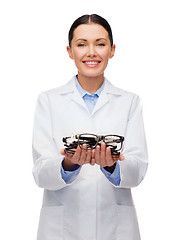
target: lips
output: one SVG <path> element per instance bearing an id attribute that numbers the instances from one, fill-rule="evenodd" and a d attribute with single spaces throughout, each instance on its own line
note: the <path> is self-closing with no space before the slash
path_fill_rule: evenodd
<path id="1" fill-rule="evenodd" d="M 82 62 L 84 63 L 84 64 L 89 67 L 94 67 L 98 66 L 98 64 L 102 61 L 96 60 L 86 60 Z"/>

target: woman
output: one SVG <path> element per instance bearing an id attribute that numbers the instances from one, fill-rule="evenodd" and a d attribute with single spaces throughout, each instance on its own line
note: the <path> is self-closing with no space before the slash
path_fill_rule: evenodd
<path id="1" fill-rule="evenodd" d="M 78 75 L 73 77 L 69 82 L 58 88 L 40 94 L 37 103 L 34 124 L 33 142 L 34 164 L 33 172 L 35 180 L 38 186 L 45 189 L 38 231 L 38 240 L 107 240 L 139 240 L 140 238 L 136 214 L 130 189 L 140 184 L 146 173 L 148 161 L 140 100 L 138 96 L 113 86 L 103 75 L 110 58 L 114 56 L 115 49 L 111 29 L 107 21 L 97 14 L 80 16 L 73 24 L 69 32 L 69 45 L 67 49 L 70 58 L 73 59 L 78 70 Z M 87 145 L 78 146 L 73 154 L 64 150 L 63 137 L 79 133 L 91 133 L 96 134 L 103 133 L 125 136 L 123 149 L 119 156 L 113 157 L 111 150 L 104 142 L 92 149 L 87 149 Z"/>

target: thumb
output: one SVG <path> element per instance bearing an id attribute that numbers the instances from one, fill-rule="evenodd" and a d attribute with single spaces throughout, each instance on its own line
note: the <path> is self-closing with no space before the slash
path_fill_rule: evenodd
<path id="1" fill-rule="evenodd" d="M 120 152 L 119 159 L 121 161 L 123 161 L 125 158 L 123 154 L 121 153 L 123 152 Z"/>
<path id="2" fill-rule="evenodd" d="M 63 155 L 67 154 L 65 152 L 65 148 L 64 148 L 60 150 L 60 153 Z"/>

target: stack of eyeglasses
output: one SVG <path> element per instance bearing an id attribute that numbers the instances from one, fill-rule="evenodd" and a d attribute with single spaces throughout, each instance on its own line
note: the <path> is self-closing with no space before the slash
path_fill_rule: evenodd
<path id="1" fill-rule="evenodd" d="M 65 148 L 65 152 L 69 153 L 74 154 L 78 145 L 82 149 L 87 150 L 91 149 L 95 149 L 97 145 L 101 146 L 101 142 L 104 142 L 106 145 L 106 147 L 110 147 L 112 156 L 119 156 L 123 144 L 124 138 L 123 136 L 115 135 L 99 135 L 87 133 L 82 133 L 84 134 L 79 134 L 73 135 L 70 137 L 63 137 L 63 140 Z M 87 147 L 85 148 L 84 149 L 83 144 L 86 144 Z"/>

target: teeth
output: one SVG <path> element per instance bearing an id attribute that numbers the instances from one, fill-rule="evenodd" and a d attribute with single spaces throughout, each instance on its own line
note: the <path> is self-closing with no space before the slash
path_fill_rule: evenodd
<path id="1" fill-rule="evenodd" d="M 89 65 L 93 65 L 98 64 L 98 62 L 84 62 Z"/>

